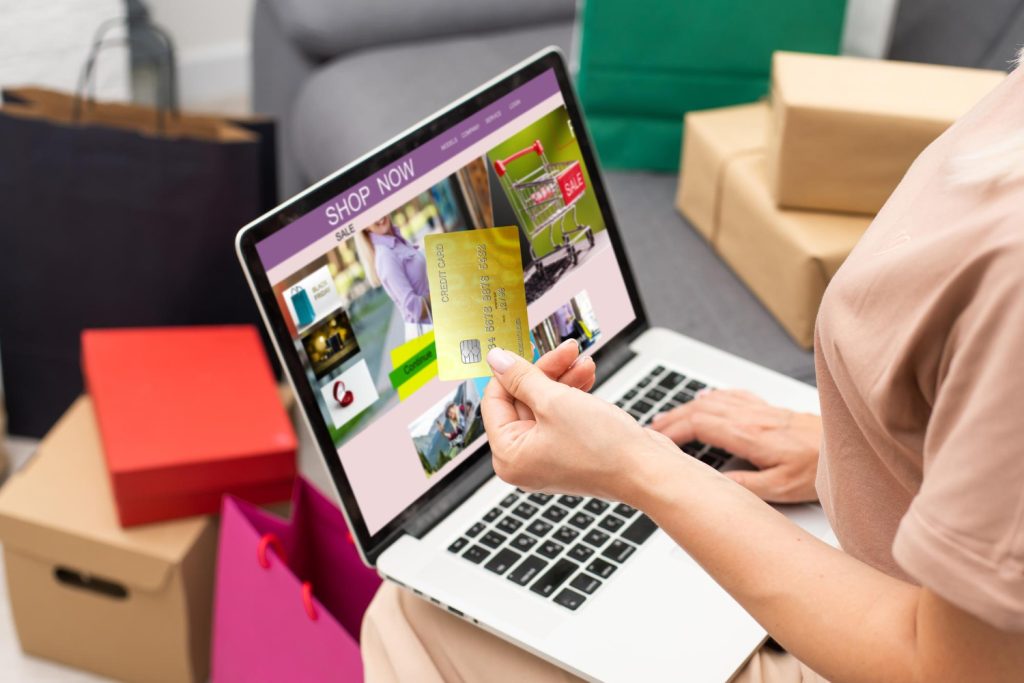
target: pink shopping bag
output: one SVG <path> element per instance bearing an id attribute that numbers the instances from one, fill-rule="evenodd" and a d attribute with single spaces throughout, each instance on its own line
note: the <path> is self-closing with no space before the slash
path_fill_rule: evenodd
<path id="1" fill-rule="evenodd" d="M 293 494 L 291 520 L 286 521 L 232 496 L 225 496 L 222 506 L 212 648 L 212 679 L 213 683 L 304 681 L 361 681 L 363 676 L 358 637 L 363 614 L 380 583 L 379 577 L 361 563 L 341 512 L 309 483 L 298 477 Z"/>

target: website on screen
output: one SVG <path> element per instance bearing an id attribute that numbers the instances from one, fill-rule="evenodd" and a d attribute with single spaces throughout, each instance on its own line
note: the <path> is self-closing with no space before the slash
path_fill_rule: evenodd
<path id="1" fill-rule="evenodd" d="M 488 378 L 446 383 L 436 378 L 436 357 L 423 242 L 428 234 L 515 225 L 519 230 L 532 343 L 537 356 L 572 338 L 590 353 L 634 320 L 635 314 L 555 74 L 548 70 L 378 172 L 302 216 L 256 245 L 321 413 L 370 533 L 376 533 L 483 444 L 484 432 L 479 406 Z"/>

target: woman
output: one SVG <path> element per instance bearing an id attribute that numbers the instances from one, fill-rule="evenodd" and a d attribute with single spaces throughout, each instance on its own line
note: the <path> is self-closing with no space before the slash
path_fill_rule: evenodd
<path id="1" fill-rule="evenodd" d="M 494 377 L 481 406 L 498 476 L 527 489 L 588 494 L 626 502 L 646 512 L 748 610 L 791 655 L 759 651 L 737 680 L 950 681 L 1024 681 L 1024 376 L 1024 135 L 1024 72 L 1018 70 L 922 153 L 830 285 L 819 314 L 814 350 L 822 418 L 774 408 L 745 392 L 716 390 L 665 414 L 645 430 L 622 411 L 584 392 L 593 381 L 593 365 L 562 346 L 533 366 L 500 349 L 488 354 Z M 381 592 L 365 622 L 368 680 L 389 678 L 379 662 L 393 663 L 402 651 L 438 678 L 485 679 L 497 670 L 508 680 L 566 680 L 567 674 L 454 623 L 434 609 L 389 589 Z M 820 498 L 843 549 L 838 551 L 808 535 L 762 501 L 809 501 Z M 676 444 L 698 439 L 748 458 L 760 471 L 723 474 L 681 454 Z M 723 528 L 721 519 L 743 520 Z"/>
<path id="2" fill-rule="evenodd" d="M 444 419 L 438 419 L 437 424 L 440 432 L 452 446 L 461 446 L 462 442 L 461 438 L 465 430 L 466 420 L 462 410 L 462 406 L 456 403 L 449 403 L 446 409 Z"/>
<path id="3" fill-rule="evenodd" d="M 370 285 L 377 288 L 381 284 L 400 312 L 405 323 L 405 339 L 410 340 L 419 336 L 431 329 L 431 315 L 425 257 L 420 249 L 406 241 L 392 223 L 390 216 L 384 216 L 356 234 L 356 249 Z"/>

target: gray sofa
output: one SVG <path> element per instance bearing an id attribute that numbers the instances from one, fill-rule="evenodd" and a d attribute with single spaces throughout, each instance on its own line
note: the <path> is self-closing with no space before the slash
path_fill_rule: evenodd
<path id="1" fill-rule="evenodd" d="M 554 43 L 570 55 L 575 0 L 383 0 L 337 3 L 330 0 L 257 0 L 253 26 L 253 87 L 255 111 L 276 116 L 280 122 L 282 197 L 328 174 L 536 50 Z M 671 207 L 677 179 L 662 174 L 606 172 L 607 184 L 651 320 L 813 384 L 812 355 L 796 346 L 750 293 Z M 1005 68 L 1024 35 L 1024 3 L 1019 0 L 903 0 L 893 29 L 892 56 L 903 59 Z"/>

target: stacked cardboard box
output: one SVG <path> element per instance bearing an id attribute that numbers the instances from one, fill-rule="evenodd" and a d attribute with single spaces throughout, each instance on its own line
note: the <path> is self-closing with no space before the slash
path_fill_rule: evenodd
<path id="1" fill-rule="evenodd" d="M 217 529 L 216 513 L 223 493 L 232 493 L 260 503 L 287 499 L 294 479 L 296 439 L 288 414 L 255 328 L 247 326 L 89 331 L 83 337 L 83 364 L 91 396 L 79 398 L 43 440 L 33 460 L 0 489 L 0 531 L 12 611 L 23 650 L 126 681 L 205 681 L 208 675 Z"/>
<path id="2" fill-rule="evenodd" d="M 206 516 L 127 529 L 120 526 L 91 401 L 82 396 L 43 440 L 31 463 L 13 475 L 0 492 L 0 529 L 12 612 L 22 649 L 27 653 L 56 660 L 114 678 L 132 681 L 205 681 L 209 666 L 209 647 L 217 526 L 215 518 Z"/>
<path id="3" fill-rule="evenodd" d="M 687 114 L 681 173 L 676 206 L 802 347 L 810 348 L 818 308 L 826 286 L 917 155 L 1006 75 L 1001 72 L 794 53 L 776 53 L 773 62 L 772 101 Z"/>

